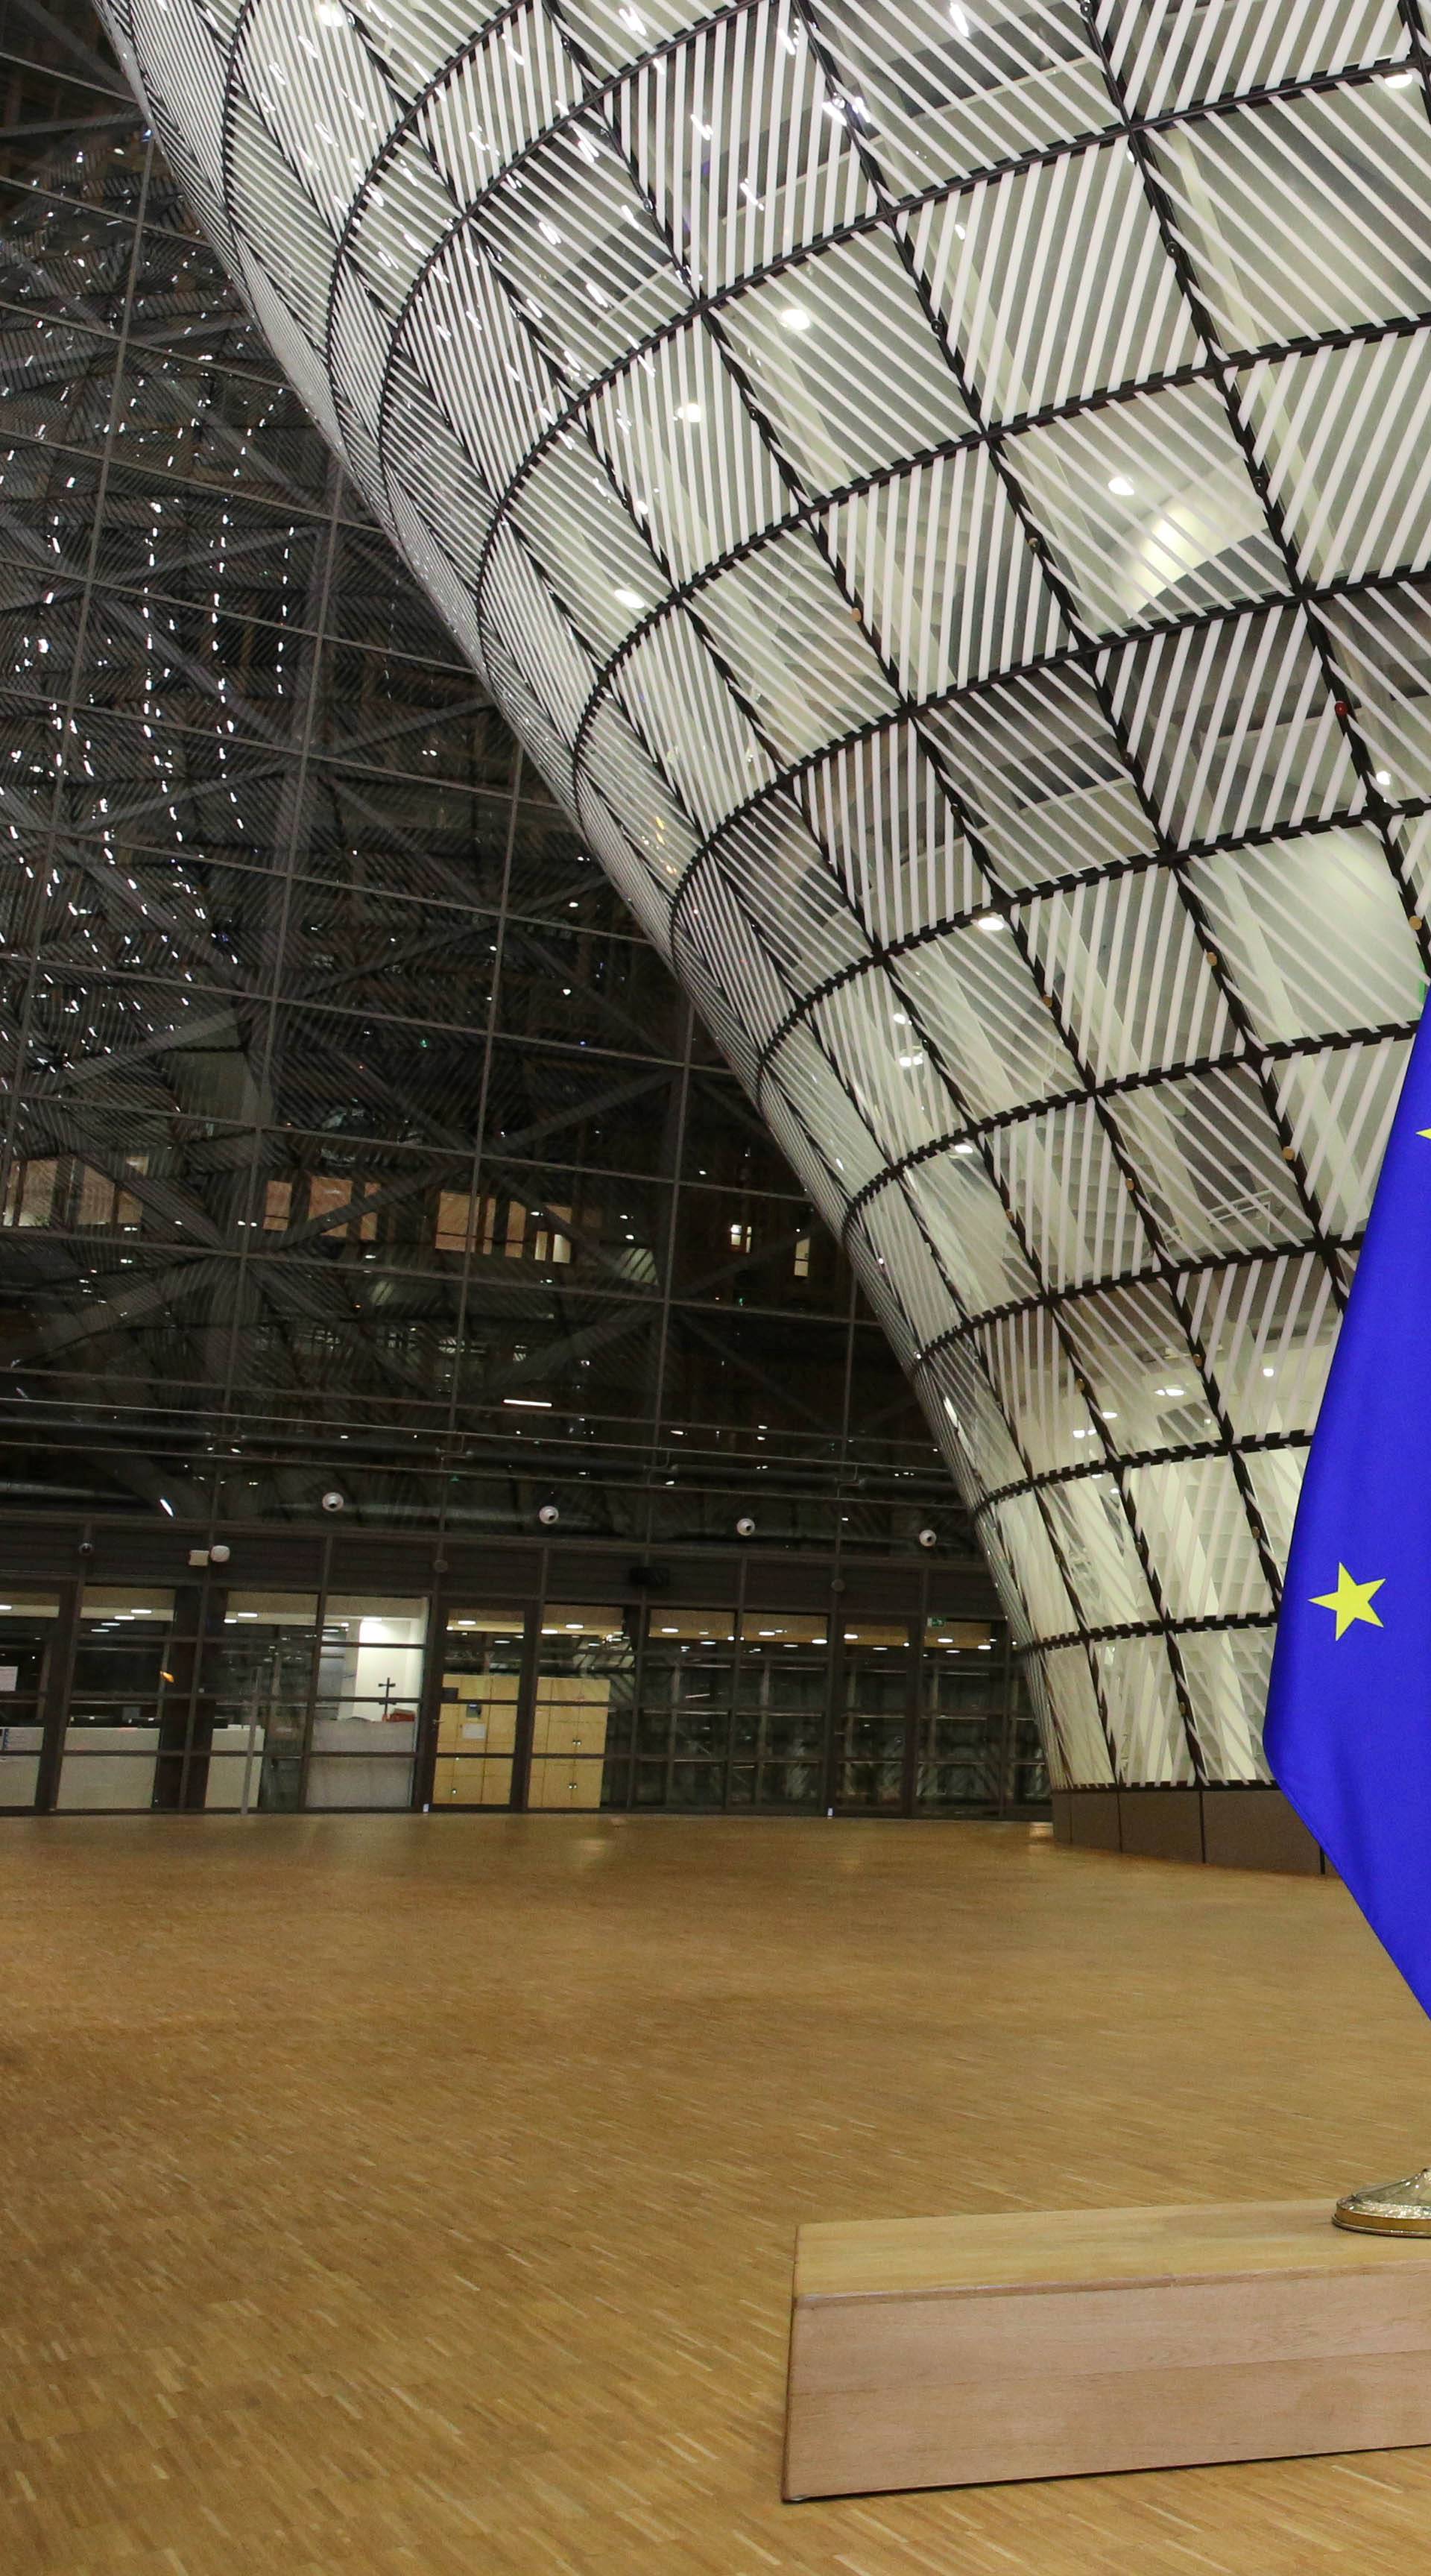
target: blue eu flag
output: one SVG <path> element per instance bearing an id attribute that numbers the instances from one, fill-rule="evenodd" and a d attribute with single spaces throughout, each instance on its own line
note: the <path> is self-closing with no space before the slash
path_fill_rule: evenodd
<path id="1" fill-rule="evenodd" d="M 1431 1013 L 1428 1009 L 1415 1040 L 1310 1453 L 1293 1537 L 1271 1676 L 1265 1743 L 1273 1776 L 1341 1874 L 1358 1905 L 1424 2008 L 1431 2012 Z"/>

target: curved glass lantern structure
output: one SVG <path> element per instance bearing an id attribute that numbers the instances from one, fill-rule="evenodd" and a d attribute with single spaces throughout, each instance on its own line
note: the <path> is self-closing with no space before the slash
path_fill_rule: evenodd
<path id="1" fill-rule="evenodd" d="M 1431 785 L 1430 128 L 1426 50 L 1392 0 L 1206 0 L 749 0 L 708 14 L 671 0 L 522 0 L 481 21 L 439 0 L 108 0 L 111 23 L 163 142 L 290 376 L 654 939 L 669 955 L 860 1269 L 977 1516 L 1040 1688 L 1055 1779 L 1159 1782 L 1260 1777 L 1259 1717 L 1279 1572 L 1304 1449 L 1428 961 L 1423 911 Z"/>

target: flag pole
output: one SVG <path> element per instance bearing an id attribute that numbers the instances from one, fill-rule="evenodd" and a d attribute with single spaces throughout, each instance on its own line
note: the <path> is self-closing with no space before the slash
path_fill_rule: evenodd
<path id="1" fill-rule="evenodd" d="M 1431 2236 L 1431 2166 L 1401 2181 L 1365 2188 L 1339 2199 L 1333 2213 L 1334 2224 L 1355 2231 L 1417 2237 Z"/>

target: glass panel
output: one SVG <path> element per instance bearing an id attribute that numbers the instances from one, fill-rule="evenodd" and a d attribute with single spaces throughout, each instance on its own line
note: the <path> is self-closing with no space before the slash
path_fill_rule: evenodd
<path id="1" fill-rule="evenodd" d="M 410 1802 L 428 1606 L 422 1597 L 332 1594 L 327 1599 L 320 1643 L 316 1701 L 307 1778 L 306 1805 L 311 1808 L 405 1808 Z"/>
<path id="2" fill-rule="evenodd" d="M 33 1806 L 37 1788 L 42 1732 L 40 1698 L 47 1646 L 59 1609 L 58 1595 L 14 1592 L 0 1603 L 0 1808 Z"/>
<path id="3" fill-rule="evenodd" d="M 905 1747 L 913 1649 L 908 1624 L 854 1618 L 843 1629 L 845 1683 L 840 1724 L 841 1764 L 837 1800 L 839 1806 L 897 1812 L 902 1802 Z"/>
<path id="4" fill-rule="evenodd" d="M 741 1653 L 734 1732 L 736 1765 L 744 1776 L 748 1765 L 753 1804 L 810 1809 L 823 1803 L 830 1622 L 823 1615 L 747 1609 L 742 1620 Z"/>
<path id="5" fill-rule="evenodd" d="M 524 1637 L 523 1611 L 460 1608 L 449 1611 L 443 1645 L 443 1674 L 433 1795 L 434 1808 L 465 1806 L 508 1808 L 511 1804 L 513 1761 Z"/>
<path id="6" fill-rule="evenodd" d="M 292 1811 L 300 1804 L 304 1742 L 316 1636 L 317 1594 L 234 1590 L 227 1593 L 221 1630 L 207 1642 L 203 1686 L 213 1701 L 214 1731 L 205 1798 L 206 1807 Z"/>
<path id="7" fill-rule="evenodd" d="M 593 1809 L 602 1803 L 608 1736 L 613 1712 L 629 1713 L 633 1698 L 635 1663 L 632 1633 L 638 1615 L 621 1609 L 548 1604 L 544 1614 L 539 1655 L 528 1801 L 531 1809 Z"/>
<path id="8" fill-rule="evenodd" d="M 161 1715 L 172 1684 L 166 1655 L 174 1620 L 174 1593 L 152 1586 L 86 1586 L 80 1603 L 80 1627 L 58 1798 L 60 1809 L 148 1809 L 154 1801 Z"/>
<path id="9" fill-rule="evenodd" d="M 704 1759 L 724 1763 L 729 1743 L 735 1648 L 735 1624 L 731 1612 L 662 1603 L 652 1606 L 648 1618 L 636 1736 L 642 1766 L 636 1801 L 644 1805 L 669 1803 L 672 1765 L 678 1761 Z M 721 1804 L 723 1779 L 718 1792 L 705 1803 Z M 613 1774 L 624 1772 L 624 1765 L 612 1763 Z"/>
<path id="10" fill-rule="evenodd" d="M 997 1810 L 1000 1802 L 999 1767 L 1003 1748 L 1005 1667 L 1000 1642 L 989 1622 L 933 1617 L 927 1622 L 921 1680 L 920 1726 L 915 1803 L 926 1809 Z"/>

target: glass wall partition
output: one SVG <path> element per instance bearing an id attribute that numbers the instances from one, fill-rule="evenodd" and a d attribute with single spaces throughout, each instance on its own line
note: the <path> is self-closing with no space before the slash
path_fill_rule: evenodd
<path id="1" fill-rule="evenodd" d="M 212 1696 L 213 1732 L 204 1803 L 209 1807 L 293 1811 L 301 1805 L 308 1716 L 316 1660 L 318 1598 L 315 1592 L 233 1591 L 226 1596 L 218 1627 L 207 1644 L 205 1688 Z"/>
<path id="2" fill-rule="evenodd" d="M 813 1810 L 824 1802 L 824 1773 L 829 1684 L 829 1622 L 824 1616 L 747 1610 L 742 1619 L 730 1792 L 731 1804 Z"/>
<path id="3" fill-rule="evenodd" d="M 449 1610 L 443 1642 L 443 1665 L 432 1800 L 433 1807 L 511 1807 L 518 1709 L 525 1640 L 525 1618 L 522 1610 L 458 1607 Z"/>
<path id="4" fill-rule="evenodd" d="M 12 1591 L 0 1604 L 0 1810 L 32 1808 L 37 1794 L 43 1732 L 42 1694 L 59 1611 L 58 1593 Z"/>
<path id="5" fill-rule="evenodd" d="M 845 1809 L 898 1812 L 904 1803 L 906 1746 L 915 1673 L 914 1650 L 909 1623 L 852 1620 L 842 1628 L 843 1695 L 837 1732 L 836 1806 Z"/>
<path id="6" fill-rule="evenodd" d="M 630 1600 L 486 1600 L 468 1591 L 446 1601 L 429 1668 L 429 1599 L 421 1592 L 237 1587 L 207 1568 L 168 1584 L 58 1581 L 51 1591 L 0 1589 L 0 1807 L 23 1811 L 37 1802 L 97 1811 L 582 1810 L 996 1814 L 1027 1811 L 1048 1796 L 1037 1734 L 1001 1621 L 948 1615 L 894 1619 L 840 1611 Z"/>
<path id="7" fill-rule="evenodd" d="M 329 1595 L 324 1609 L 304 1802 L 311 1808 L 393 1808 L 411 1805 L 428 1604 L 421 1598 Z"/>
<path id="8" fill-rule="evenodd" d="M 927 1621 L 921 1679 L 915 1802 L 921 1809 L 996 1810 L 1000 1803 L 1001 1768 L 1004 1754 L 1004 1707 L 1009 1678 L 1004 1655 L 997 1651 L 990 1623 L 935 1617 Z"/>
<path id="9" fill-rule="evenodd" d="M 143 1586 L 87 1585 L 83 1591 L 58 1798 L 60 1809 L 148 1809 L 154 1802 L 162 1716 L 176 1698 L 176 1682 L 166 1654 L 176 1606 L 173 1590 Z M 181 1753 L 166 1756 L 166 1765 L 183 1761 Z"/>
<path id="10" fill-rule="evenodd" d="M 736 1659 L 736 1622 L 731 1612 L 658 1603 L 649 1610 L 642 1666 L 634 1767 L 623 1798 L 636 1807 L 698 1806 L 719 1808 L 726 1800 Z"/>

